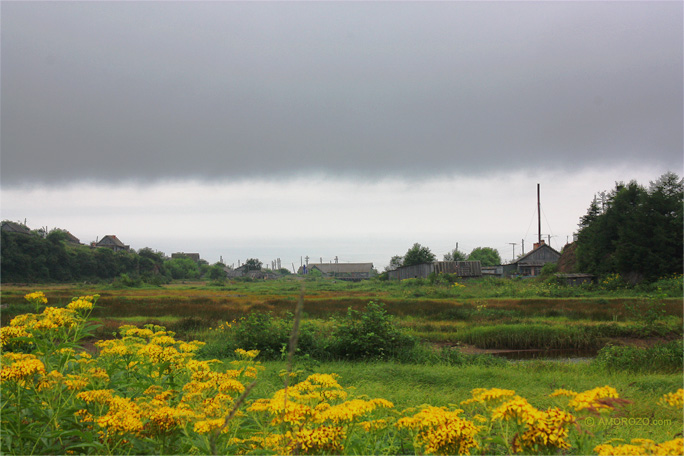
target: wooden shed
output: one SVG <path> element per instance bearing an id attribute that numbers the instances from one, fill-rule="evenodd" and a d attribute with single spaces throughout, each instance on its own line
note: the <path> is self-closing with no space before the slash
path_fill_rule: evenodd
<path id="1" fill-rule="evenodd" d="M 401 267 L 388 272 L 388 278 L 391 280 L 402 280 L 410 278 L 427 278 L 430 274 L 435 273 L 454 274 L 460 277 L 480 277 L 482 274 L 480 261 L 437 261 L 439 262 L 427 263 Z"/>
<path id="2" fill-rule="evenodd" d="M 373 263 L 309 263 L 306 268 L 302 267 L 299 273 L 309 273 L 314 270 L 319 271 L 323 277 L 328 277 L 350 281 L 358 281 L 371 278 L 373 274 Z"/>

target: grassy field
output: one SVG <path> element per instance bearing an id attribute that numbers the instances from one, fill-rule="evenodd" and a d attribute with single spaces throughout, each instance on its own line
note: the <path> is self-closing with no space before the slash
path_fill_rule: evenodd
<path id="1" fill-rule="evenodd" d="M 680 337 L 682 324 L 681 277 L 668 278 L 646 287 L 632 288 L 611 284 L 590 288 L 561 286 L 556 283 L 528 280 L 479 279 L 455 283 L 444 281 L 411 280 L 399 282 L 367 281 L 356 283 L 327 280 L 304 280 L 291 277 L 275 281 L 231 282 L 215 285 L 204 283 L 176 283 L 160 287 L 119 289 L 92 285 L 4 285 L 2 289 L 3 325 L 14 315 L 30 310 L 23 298 L 24 294 L 40 289 L 45 292 L 53 305 L 64 305 L 74 296 L 97 293 L 101 296 L 93 315 L 103 324 L 98 336 L 107 336 L 122 323 L 140 325 L 147 323 L 163 325 L 181 334 L 188 333 L 193 337 L 202 337 L 203 330 L 256 313 L 266 313 L 283 319 L 293 312 L 300 293 L 304 292 L 303 320 L 325 331 L 332 319 L 345 315 L 348 309 L 362 310 L 370 301 L 381 302 L 398 327 L 419 340 L 440 345 L 467 345 L 482 349 L 597 349 L 609 343 L 627 340 L 670 340 Z"/>
<path id="2" fill-rule="evenodd" d="M 382 398 L 395 404 L 386 419 L 397 420 L 428 406 L 464 409 L 468 419 L 476 419 L 480 411 L 464 404 L 477 388 L 506 388 L 527 399 L 537 410 L 568 409 L 568 398 L 549 396 L 556 390 L 586 391 L 605 386 L 615 388 L 621 400 L 609 414 L 576 413 L 579 429 L 567 454 L 592 454 L 599 443 L 624 444 L 637 437 L 664 443 L 682 436 L 682 409 L 662 404 L 661 397 L 682 387 L 682 314 L 681 283 L 655 289 L 567 290 L 555 293 L 575 296 L 544 296 L 544 283 L 524 282 L 473 281 L 459 287 L 449 283 L 343 283 L 324 280 L 304 281 L 290 279 L 272 282 L 235 282 L 218 286 L 201 283 L 174 284 L 157 288 L 121 289 L 83 285 L 9 285 L 2 288 L 3 327 L 15 316 L 37 310 L 22 297 L 29 292 L 44 290 L 50 306 L 65 307 L 75 295 L 101 294 L 90 318 L 100 325 L 84 346 L 97 356 L 94 340 L 110 339 L 122 323 L 140 328 L 152 323 L 170 328 L 181 341 L 199 340 L 207 343 L 195 353 L 200 360 L 221 359 L 227 364 L 237 361 L 235 348 L 259 349 L 262 370 L 247 402 L 276 396 L 283 385 L 283 372 L 287 370 L 288 344 L 300 293 L 304 296 L 298 348 L 292 369 L 291 383 L 302 381 L 312 374 L 337 374 L 340 384 L 358 399 Z M 550 360 L 512 361 L 489 355 L 489 350 L 552 349 L 597 349 L 599 356 L 569 361 Z M 377 447 L 348 446 L 350 452 L 398 454 L 421 452 L 393 431 L 379 434 Z M 505 435 L 502 443 L 499 427 L 490 427 L 488 437 L 481 441 L 483 452 L 501 454 L 510 452 L 515 435 Z M 118 454 L 116 448 L 93 442 L 98 452 Z M 139 452 L 162 450 L 144 450 L 152 441 L 139 441 Z M 129 385 L 124 384 L 114 388 L 124 394 Z M 512 296 L 497 295 L 505 287 Z M 102 368 L 109 369 L 109 361 L 103 360 Z M 526 452 L 548 452 L 548 448 Z M 39 407 L 33 413 L 44 413 Z"/>

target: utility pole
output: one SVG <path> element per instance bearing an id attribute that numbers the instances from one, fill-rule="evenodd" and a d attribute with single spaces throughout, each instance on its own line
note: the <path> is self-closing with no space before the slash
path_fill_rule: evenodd
<path id="1" fill-rule="evenodd" d="M 541 219 L 540 198 L 540 185 L 538 182 L 537 187 L 537 194 L 538 224 L 538 242 L 540 246 L 541 244 Z"/>
<path id="2" fill-rule="evenodd" d="M 512 245 L 513 253 L 512 262 L 515 261 L 515 245 L 517 245 L 517 243 L 510 243 L 508 244 Z"/>
<path id="3" fill-rule="evenodd" d="M 522 246 L 522 253 L 524 256 L 525 252 L 524 243 L 524 239 L 521 240 Z"/>

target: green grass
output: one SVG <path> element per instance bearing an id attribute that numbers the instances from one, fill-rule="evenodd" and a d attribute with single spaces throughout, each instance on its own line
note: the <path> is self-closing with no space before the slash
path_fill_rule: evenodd
<path id="1" fill-rule="evenodd" d="M 471 397 L 471 389 L 496 387 L 513 390 L 539 409 L 567 405 L 564 398 L 550 398 L 549 393 L 561 388 L 579 392 L 607 385 L 616 388 L 621 397 L 630 401 L 625 407 L 612 413 L 609 417 L 626 418 L 626 424 L 596 424 L 589 429 L 595 434 L 595 445 L 613 438 L 629 440 L 638 437 L 650 438 L 659 442 L 674 439 L 683 427 L 681 412 L 658 404 L 661 395 L 681 389 L 684 378 L 682 373 L 652 373 L 610 372 L 586 362 L 572 363 L 545 361 L 506 362 L 502 365 L 485 366 L 473 364 L 457 366 L 413 364 L 386 362 L 300 362 L 295 365 L 295 371 L 300 370 L 299 381 L 314 372 L 339 374 L 341 385 L 354 388 L 354 393 L 372 398 L 380 397 L 392 401 L 398 411 L 424 404 L 439 406 L 457 405 Z M 282 379 L 276 374 L 286 367 L 284 362 L 266 362 L 266 369 L 255 392 L 256 396 L 268 395 L 282 387 Z M 646 426 L 638 423 L 646 420 L 655 424 Z"/>

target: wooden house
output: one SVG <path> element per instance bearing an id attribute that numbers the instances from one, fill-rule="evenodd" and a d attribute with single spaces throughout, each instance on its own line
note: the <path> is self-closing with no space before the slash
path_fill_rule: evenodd
<path id="1" fill-rule="evenodd" d="M 557 263 L 561 255 L 560 253 L 548 245 L 542 239 L 541 243 L 535 243 L 533 250 L 519 258 L 513 263 L 506 265 L 505 271 L 505 275 L 536 276 L 540 275 L 543 266 L 548 263 Z"/>
<path id="2" fill-rule="evenodd" d="M 65 240 L 68 244 L 75 245 L 81 245 L 81 244 L 80 240 L 68 231 L 64 231 L 65 235 Z"/>
<path id="3" fill-rule="evenodd" d="M 130 245 L 125 245 L 114 235 L 106 235 L 98 242 L 93 245 L 95 247 L 103 247 L 112 249 L 114 252 L 123 251 L 127 251 L 130 249 Z"/>
<path id="4" fill-rule="evenodd" d="M 24 225 L 19 223 L 8 221 L 3 221 L 0 229 L 4 232 L 23 234 L 31 235 L 31 230 Z"/>

